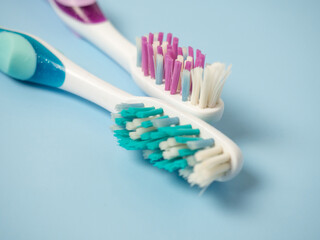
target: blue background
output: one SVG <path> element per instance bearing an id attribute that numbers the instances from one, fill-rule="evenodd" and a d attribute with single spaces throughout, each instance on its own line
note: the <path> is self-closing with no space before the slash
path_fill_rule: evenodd
<path id="1" fill-rule="evenodd" d="M 238 177 L 227 183 L 214 183 L 200 198 L 198 189 L 190 187 L 176 176 L 152 167 L 143 160 L 139 152 L 126 151 L 118 147 L 108 127 L 112 124 L 108 113 L 93 104 L 67 93 L 21 83 L 0 74 L 0 240 L 75 239 L 304 239 L 320 239 L 319 219 L 320 209 L 319 105 L 320 5 L 318 1 L 208 1 L 164 0 L 159 2 L 146 0 L 124 1 L 100 0 L 100 5 L 103 11 L 125 37 L 134 42 L 135 37 L 153 31 L 171 32 L 180 37 L 181 42 L 202 49 L 207 55 L 208 62 L 219 61 L 233 64 L 233 71 L 224 88 L 225 114 L 216 127 L 236 142 L 242 149 L 245 162 L 244 169 Z M 132 94 L 143 95 L 133 82 L 128 74 L 111 60 L 93 47 L 72 34 L 57 17 L 45 0 L 1 0 L 0 15 L 0 24 L 6 27 L 27 32 L 38 36 L 57 48 L 72 60 L 96 75 Z"/>

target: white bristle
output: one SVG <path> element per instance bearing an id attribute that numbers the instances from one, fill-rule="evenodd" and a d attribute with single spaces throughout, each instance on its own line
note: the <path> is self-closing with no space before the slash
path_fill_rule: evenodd
<path id="1" fill-rule="evenodd" d="M 134 140 L 140 139 L 141 135 L 144 133 L 152 131 L 156 129 L 155 127 L 150 127 L 148 128 L 137 128 L 136 131 L 132 132 L 129 133 L 130 138 Z"/>
<path id="2" fill-rule="evenodd" d="M 217 81 L 218 81 L 215 87 L 212 95 L 209 101 L 208 106 L 210 107 L 214 107 L 217 103 L 219 100 L 222 90 L 223 87 L 226 80 L 230 74 L 231 72 L 231 65 L 226 69 L 228 70 L 222 69 L 221 71 L 221 75 Z"/>
<path id="3" fill-rule="evenodd" d="M 185 167 L 187 168 L 181 169 L 179 171 L 179 175 L 185 179 L 187 179 L 193 171 L 193 168 L 189 167 Z"/>
<path id="4" fill-rule="evenodd" d="M 159 33 L 154 33 L 154 42 L 157 41 L 158 41 L 158 37 Z"/>
<path id="5" fill-rule="evenodd" d="M 199 107 L 202 108 L 206 108 L 208 103 L 208 100 L 210 92 L 210 88 L 212 77 L 211 79 L 212 73 L 211 68 L 208 66 L 206 66 L 204 72 L 204 78 L 201 87 L 199 103 Z"/>
<path id="6" fill-rule="evenodd" d="M 200 162 L 196 164 L 193 169 L 193 173 L 188 177 L 188 182 L 192 185 L 198 184 L 201 187 L 205 187 L 218 178 L 222 176 L 227 172 L 230 170 L 230 155 L 228 154 L 221 154 L 209 160 Z"/>
<path id="7" fill-rule="evenodd" d="M 110 129 L 113 131 L 119 130 L 123 130 L 123 128 L 117 125 L 114 125 L 110 126 Z"/>
<path id="8" fill-rule="evenodd" d="M 188 52 L 187 47 L 182 47 L 183 56 L 184 60 L 186 60 L 188 55 Z"/>
<path id="9" fill-rule="evenodd" d="M 157 48 L 160 44 L 159 41 L 155 40 L 154 41 L 152 45 L 154 54 L 154 67 L 156 73 L 157 63 Z"/>
<path id="10" fill-rule="evenodd" d="M 194 156 L 190 156 L 186 158 L 187 162 L 189 166 L 195 166 L 195 165 L 197 162 Z"/>
<path id="11" fill-rule="evenodd" d="M 196 105 L 198 104 L 199 100 L 200 91 L 202 80 L 203 69 L 201 67 L 197 67 L 197 68 L 192 69 L 191 73 L 193 82 L 192 83 L 192 89 L 191 100 L 191 104 Z"/>
<path id="12" fill-rule="evenodd" d="M 220 155 L 218 154 L 222 153 L 222 149 L 223 150 L 221 146 L 219 145 L 215 145 L 214 147 L 202 150 L 195 153 L 195 155 L 194 155 L 196 160 L 199 161 L 199 162 L 204 160 L 213 156 Z"/>
<path id="13" fill-rule="evenodd" d="M 163 55 L 164 56 L 165 56 L 167 52 L 167 48 L 168 42 L 167 41 L 163 41 L 161 47 L 162 45 Z"/>
<path id="14" fill-rule="evenodd" d="M 126 129 L 129 130 L 134 130 L 141 126 L 142 122 L 150 120 L 156 117 L 149 117 L 147 118 L 135 118 L 133 121 L 129 122 L 126 123 Z"/>
<path id="15" fill-rule="evenodd" d="M 186 145 L 180 145 L 173 147 L 165 150 L 163 153 L 163 158 L 169 160 L 179 156 L 179 150 L 184 149 L 188 148 L 187 147 Z"/>
<path id="16" fill-rule="evenodd" d="M 114 121 L 115 121 L 115 118 L 122 118 L 121 114 L 115 113 L 111 113 L 111 120 Z"/>

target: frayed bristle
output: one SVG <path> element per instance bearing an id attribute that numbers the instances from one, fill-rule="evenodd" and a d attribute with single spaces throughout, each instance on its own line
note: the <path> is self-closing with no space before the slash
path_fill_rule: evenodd
<path id="1" fill-rule="evenodd" d="M 227 173 L 230 169 L 230 156 L 222 151 L 222 146 L 215 144 L 214 139 L 203 139 L 200 135 L 200 129 L 194 129 L 191 124 L 181 125 L 178 117 L 171 117 L 164 114 L 163 108 L 147 107 L 142 104 L 121 104 L 115 108 L 120 111 L 112 115 L 116 124 L 111 128 L 114 132 L 114 136 L 117 137 L 119 145 L 129 150 L 143 150 L 143 157 L 156 167 L 171 172 L 176 171 L 192 185 L 197 185 L 201 187 L 205 187 L 215 180 Z"/>
<path id="2" fill-rule="evenodd" d="M 171 95 L 181 94 L 182 101 L 191 101 L 191 105 L 197 105 L 201 108 L 214 108 L 219 102 L 222 90 L 225 82 L 231 71 L 231 65 L 227 69 L 225 64 L 220 63 L 206 64 L 205 62 L 206 56 L 197 48 L 194 55 L 194 49 L 191 47 L 180 47 L 178 38 L 169 33 L 167 35 L 166 40 L 164 40 L 164 35 L 161 31 L 160 33 L 151 33 L 136 40 L 137 52 L 137 67 L 141 67 L 144 76 L 154 79 L 157 85 L 165 84 L 165 91 L 170 91 Z"/>

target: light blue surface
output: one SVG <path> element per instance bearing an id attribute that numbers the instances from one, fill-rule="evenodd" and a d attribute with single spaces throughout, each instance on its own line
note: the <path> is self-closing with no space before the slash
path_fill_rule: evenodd
<path id="1" fill-rule="evenodd" d="M 0 240 L 85 239 L 187 239 L 320 239 L 319 219 L 320 213 L 319 145 L 320 95 L 319 71 L 320 41 L 320 4 L 316 1 L 192 1 L 165 1 L 155 3 L 146 0 L 124 1 L 101 0 L 100 5 L 108 17 L 121 32 L 133 42 L 135 38 L 151 31 L 171 31 L 180 37 L 181 41 L 203 50 L 209 61 L 221 61 L 233 64 L 233 71 L 224 88 L 225 114 L 217 127 L 238 143 L 244 153 L 245 165 L 240 175 L 229 183 L 214 183 L 201 198 L 197 189 L 189 188 L 186 183 L 175 176 L 145 164 L 141 153 L 128 151 L 118 147 L 109 127 L 111 123 L 109 114 L 90 103 L 62 92 L 19 82 L 0 74 Z M 88 44 L 73 36 L 52 11 L 45 1 L 2 0 L 0 10 L 0 24 L 6 27 L 31 33 L 38 36 L 62 51 L 66 56 L 96 75 L 133 94 L 142 95 L 129 76 L 116 64 Z M 187 13 L 194 18 L 183 20 Z"/>

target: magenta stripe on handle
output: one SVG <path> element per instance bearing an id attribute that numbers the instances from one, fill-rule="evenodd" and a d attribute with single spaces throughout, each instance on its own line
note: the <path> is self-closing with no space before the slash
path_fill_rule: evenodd
<path id="1" fill-rule="evenodd" d="M 153 49 L 152 45 L 149 42 L 148 47 L 148 62 L 150 75 L 152 79 L 155 79 L 155 73 L 154 64 Z"/>
<path id="2" fill-rule="evenodd" d="M 183 57 L 183 52 L 182 47 L 178 47 L 178 55 L 182 55 Z"/>
<path id="3" fill-rule="evenodd" d="M 89 5 L 82 6 L 74 5 L 76 6 L 71 6 L 63 4 L 62 1 L 54 0 L 54 1 L 58 8 L 59 8 L 65 13 L 71 17 L 77 20 L 87 24 L 98 23 L 102 22 L 107 21 L 107 19 L 104 15 L 96 2 L 93 3 Z M 87 4 L 89 3 L 91 2 L 87 2 Z"/>
<path id="4" fill-rule="evenodd" d="M 166 55 L 165 60 L 165 73 L 166 71 L 165 76 L 165 90 L 168 91 L 170 90 L 171 83 L 172 71 L 173 63 L 173 59 L 168 55 Z"/>
<path id="5" fill-rule="evenodd" d="M 176 94 L 179 81 L 180 76 L 181 68 L 182 63 L 180 61 L 176 61 L 174 67 L 174 69 L 172 77 L 172 81 L 171 85 L 170 94 Z"/>
<path id="6" fill-rule="evenodd" d="M 95 3 L 97 1 L 95 0 L 55 0 L 58 2 L 66 6 L 77 7 L 87 6 Z"/>
<path id="7" fill-rule="evenodd" d="M 149 75 L 148 70 L 148 54 L 147 43 L 147 39 L 146 37 L 142 37 L 142 48 L 141 52 L 142 56 L 142 70 L 144 74 L 144 76 L 148 76 Z"/>

